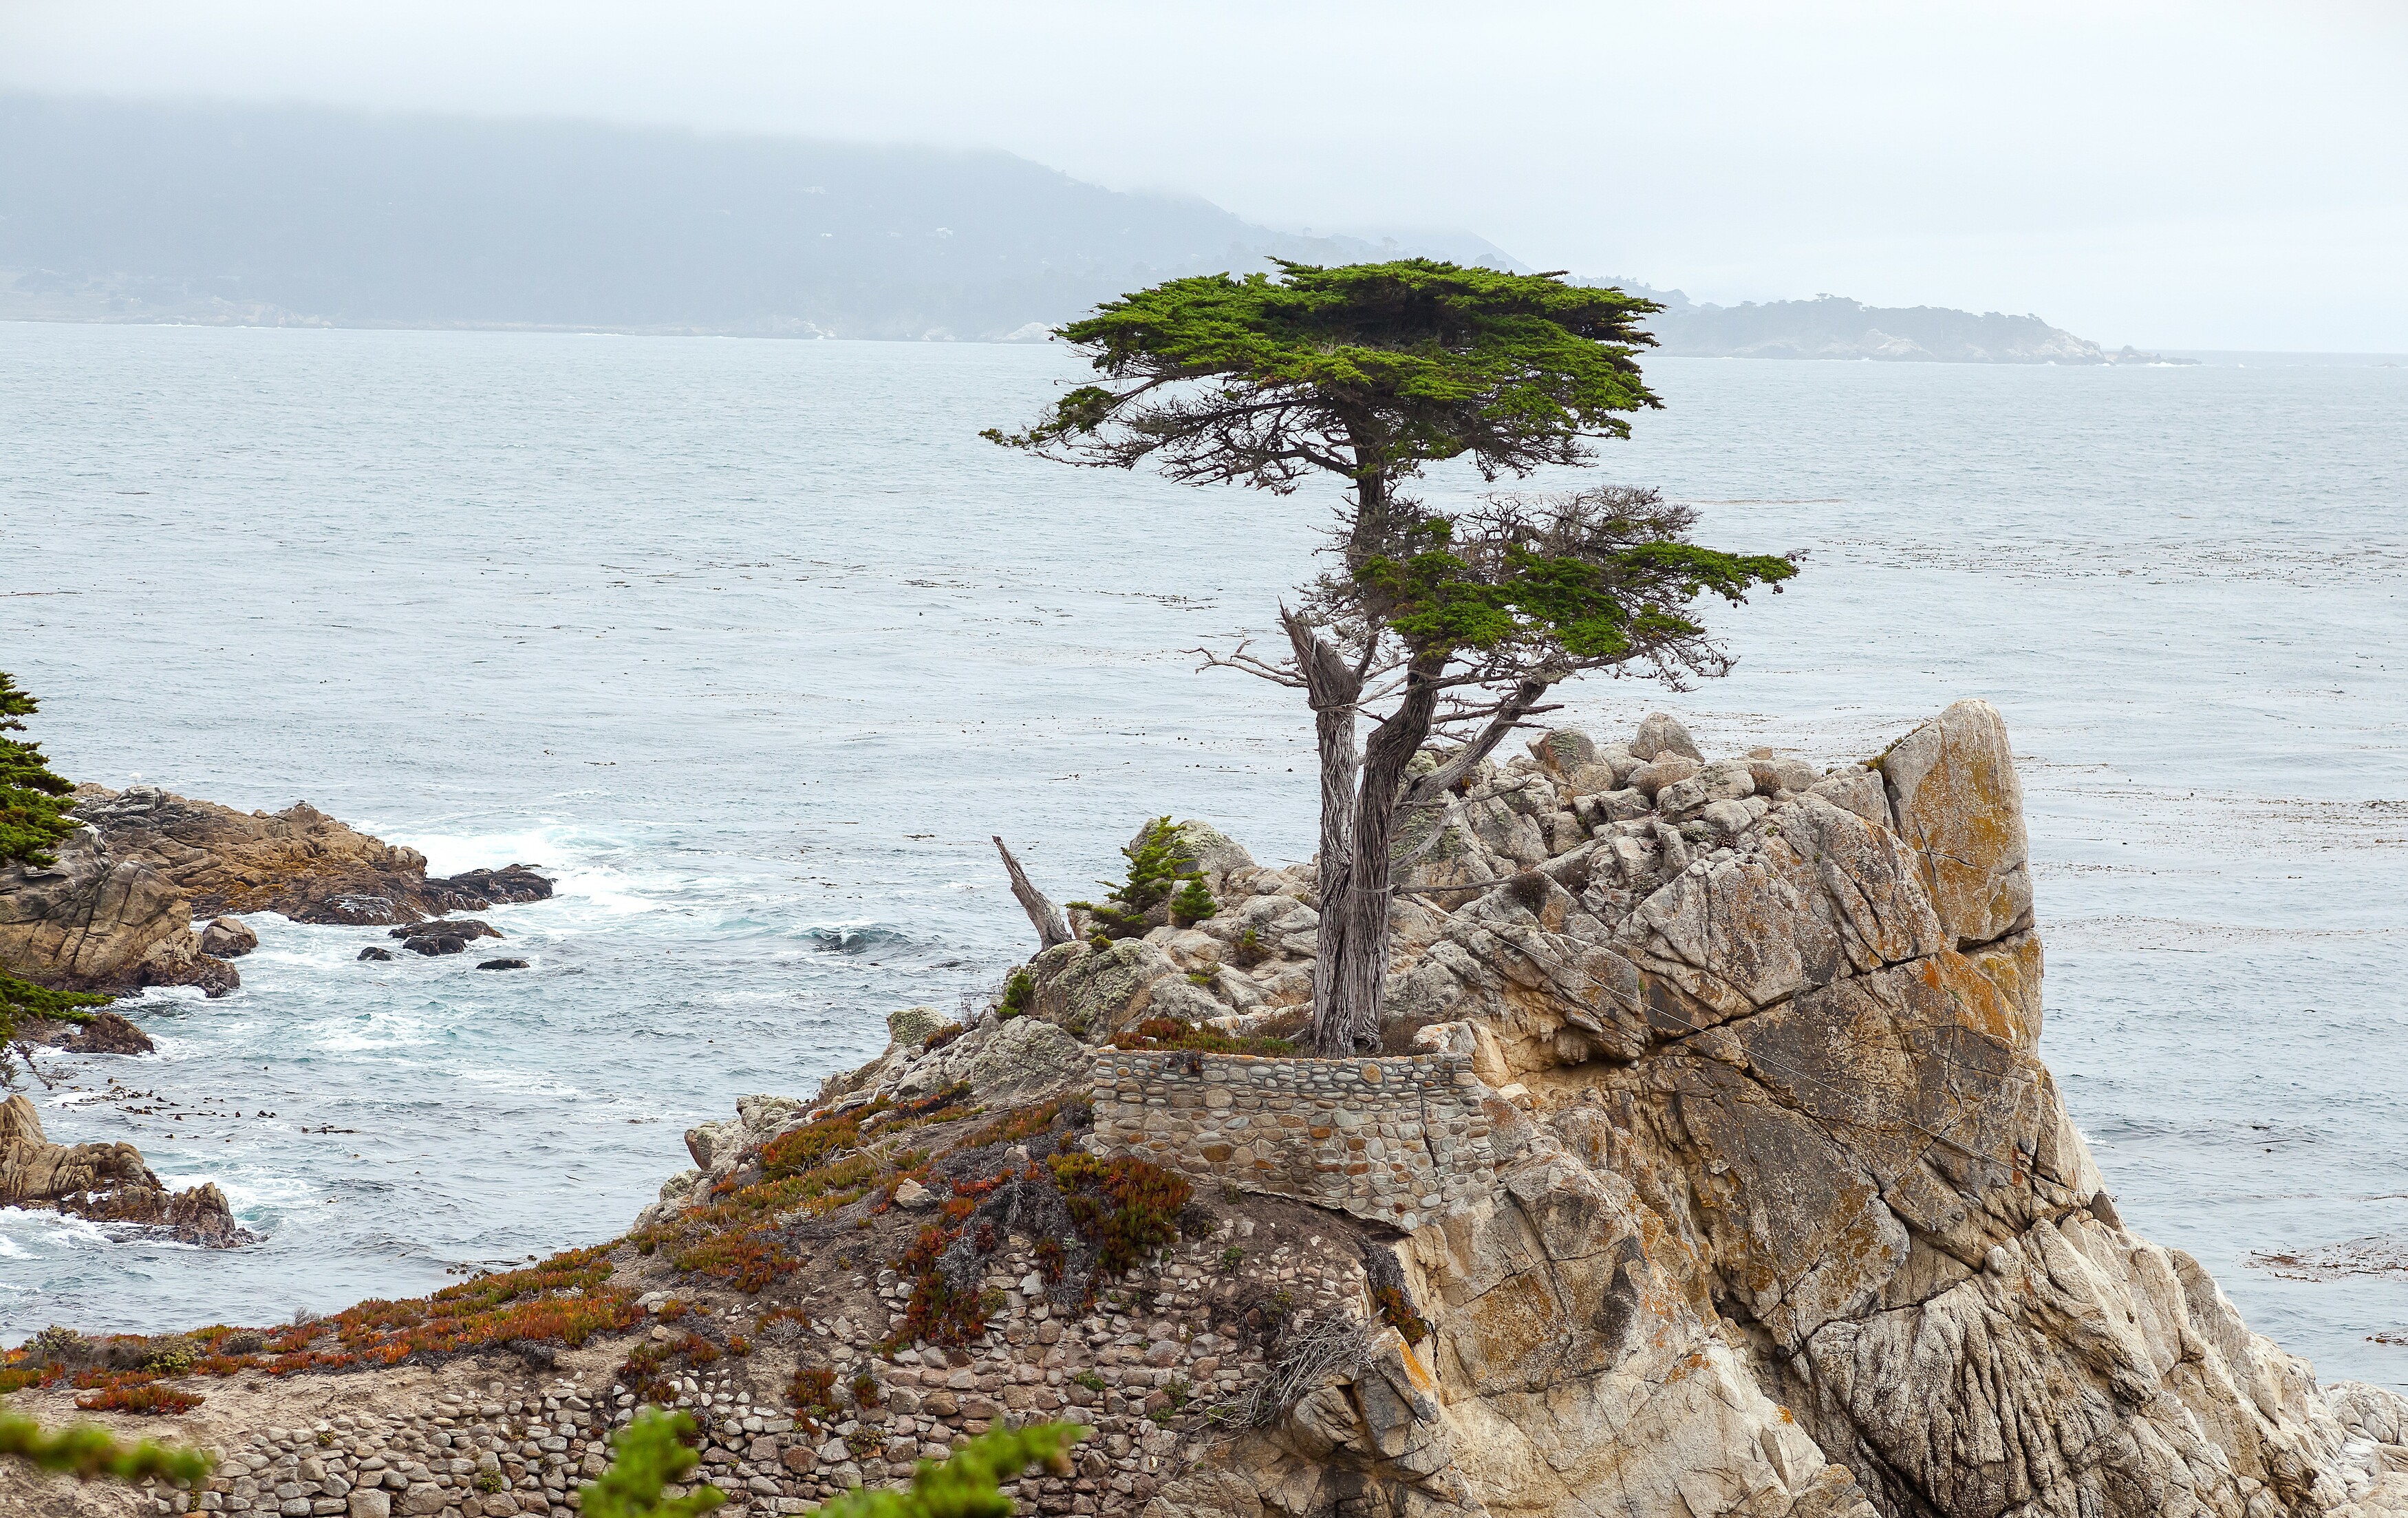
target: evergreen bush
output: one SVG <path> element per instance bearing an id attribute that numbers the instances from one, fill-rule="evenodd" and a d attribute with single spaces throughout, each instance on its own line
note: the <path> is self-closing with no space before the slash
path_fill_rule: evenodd
<path id="1" fill-rule="evenodd" d="M 1112 940 L 1141 937 L 1147 930 L 1149 913 L 1168 901 L 1174 919 L 1182 909 L 1173 899 L 1174 892 L 1203 908 L 1192 920 L 1211 916 L 1218 907 L 1202 888 L 1199 870 L 1183 850 L 1183 840 L 1167 814 L 1147 823 L 1132 845 L 1121 851 L 1129 863 L 1125 881 L 1113 887 L 1103 903 L 1075 901 L 1068 904 L 1089 913 L 1096 926 L 1091 938 L 1099 947 Z"/>

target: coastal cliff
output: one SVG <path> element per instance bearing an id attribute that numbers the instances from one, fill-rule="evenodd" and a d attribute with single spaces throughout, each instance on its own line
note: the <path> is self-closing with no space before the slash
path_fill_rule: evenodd
<path id="1" fill-rule="evenodd" d="M 152 1494 L 156 1509 L 337 1515 L 567 1513 L 574 1482 L 644 1399 L 696 1410 L 709 1468 L 739 1511 L 797 1512 L 853 1484 L 884 1482 L 999 1419 L 1073 1416 L 1094 1427 L 1073 1474 L 1025 1480 L 1013 1492 L 1041 1512 L 1182 1518 L 1574 1513 L 1996 1518 L 2408 1513 L 2408 1400 L 2355 1382 L 2333 1385 L 2244 1325 L 2200 1263 L 2128 1229 L 2041 1059 L 2042 958 L 2017 775 L 1999 713 L 1960 702 L 1865 764 L 1822 772 L 1767 751 L 1712 763 L 1669 717 L 1615 744 L 1563 730 L 1473 777 L 1406 840 L 1386 1052 L 1374 1059 L 1311 1060 L 1282 1042 L 1310 998 L 1312 869 L 1266 869 L 1211 828 L 1180 830 L 1214 910 L 1126 938 L 1049 948 L 964 1022 L 897 1012 L 886 1053 L 808 1096 L 758 1096 L 686 1137 L 694 1161 L 622 1239 L 440 1294 L 258 1333 L 204 1329 L 182 1342 L 187 1370 L 108 1372 L 108 1345 L 59 1330 L 9 1358 L 37 1412 L 157 1384 L 208 1396 L 171 1426 L 233 1456 L 205 1492 Z M 0 1487 L 29 1512 L 110 1511 L 75 1487 Z"/>

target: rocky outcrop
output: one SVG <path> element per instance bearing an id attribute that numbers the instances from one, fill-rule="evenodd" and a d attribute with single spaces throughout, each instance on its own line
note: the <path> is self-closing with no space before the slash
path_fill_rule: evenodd
<path id="1" fill-rule="evenodd" d="M 0 967 L 56 989 L 122 993 L 156 985 L 196 985 L 212 996 L 223 995 L 240 982 L 235 967 L 205 951 L 194 931 L 187 896 L 175 883 L 140 858 L 113 850 L 100 832 L 87 824 L 54 847 L 51 865 L 15 864 L 0 869 Z"/>
<path id="2" fill-rule="evenodd" d="M 223 1194 L 212 1183 L 171 1194 L 149 1168 L 136 1147 L 122 1143 L 54 1144 L 49 1141 L 31 1100 L 20 1094 L 0 1104 L 0 1205 L 64 1211 L 101 1223 L 149 1225 L 182 1241 L 211 1247 L 229 1247 L 255 1240 L 255 1236 L 236 1225 Z"/>
<path id="3" fill-rule="evenodd" d="M 1546 734 L 1528 757 L 1483 770 L 1419 836 L 1397 924 L 1389 1055 L 1342 1062 L 1255 1058 L 1148 1021 L 1194 1008 L 1228 1037 L 1296 1020 L 1310 990 L 1311 870 L 1225 862 L 1209 919 L 1038 955 L 1025 986 L 958 1024 L 924 1007 L 896 1014 L 884 1053 L 806 1100 L 757 1096 L 686 1136 L 694 1164 L 576 1291 L 657 1315 L 641 1343 L 509 1346 L 456 1378 L 436 1424 L 480 1454 L 378 1482 L 423 1513 L 560 1512 L 608 1429 L 652 1396 L 692 1409 L 731 1512 L 798 1512 L 851 1485 L 890 1483 L 1000 1420 L 1070 1415 L 1094 1426 L 1070 1475 L 1028 1478 L 1012 1494 L 1050 1518 L 2368 1518 L 2408 1513 L 2408 1400 L 2367 1385 L 2330 1386 L 2243 1325 L 2199 1263 L 2127 1229 L 2038 1053 L 2043 968 L 2014 768 L 1997 713 L 1965 702 L 1865 765 L 1821 771 L 1768 751 L 1713 760 L 1665 718 L 1630 744 Z M 225 1511 L 331 1504 L 380 1458 L 269 1430 L 260 1461 L 210 1482 Z M 523 1370 L 513 1359 L 564 1369 L 536 1416 L 489 1434 Z M 1090 1237 L 1144 1240 L 1118 1280 L 1088 1277 Z M 1149 1148 L 1197 1184 L 1138 1162 Z"/>
<path id="4" fill-rule="evenodd" d="M 1985 703 L 1964 702 L 1905 736 L 1870 766 L 1820 773 L 1767 752 L 1707 763 L 1670 721 L 1652 718 L 1628 746 L 1550 734 L 1526 759 L 1482 776 L 1432 828 L 1411 879 L 1508 881 L 1399 926 L 1392 1004 L 1425 1047 L 1460 1051 L 1491 1091 L 1497 1185 L 1393 1246 L 1400 1282 L 1431 1331 L 1417 1350 L 1393 1345 L 1163 1493 L 1155 1514 L 1312 1518 L 1335 1500 L 1383 1511 L 1884 1514 L 1886 1518 L 2408 1511 L 2408 1467 L 2345 1427 L 2391 1426 L 2408 1404 L 2368 1387 L 2318 1388 L 2310 1368 L 2246 1329 L 2199 1262 L 2127 1230 L 2039 1055 L 2042 969 L 2019 789 L 2002 720 Z M 1072 1026 L 1125 1023 L 1204 951 L 1161 931 L 1162 978 L 1125 943 L 1110 971 L 1062 949 L 1039 1009 Z M 1300 881 L 1278 897 L 1223 902 L 1232 922 L 1282 923 L 1275 956 L 1310 947 Z M 1230 997 L 1223 1026 L 1259 1022 Z"/>
<path id="5" fill-rule="evenodd" d="M 78 1035 L 66 1040 L 61 1047 L 75 1053 L 135 1055 L 154 1053 L 154 1045 L 150 1038 L 122 1015 L 109 1010 L 102 1010 L 95 1013 Z"/>
<path id="6" fill-rule="evenodd" d="M 204 916 L 273 910 L 297 922 L 373 924 L 411 924 L 429 916 L 548 898 L 552 882 L 523 865 L 429 879 L 423 854 L 358 832 L 303 801 L 278 813 L 244 812 L 142 785 L 118 792 L 89 783 L 78 788 L 76 814 L 98 828 L 116 855 L 146 864 L 190 898 L 189 911 Z"/>

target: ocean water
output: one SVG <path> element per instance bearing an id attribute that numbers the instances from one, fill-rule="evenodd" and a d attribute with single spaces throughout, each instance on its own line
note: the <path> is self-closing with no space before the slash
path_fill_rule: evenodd
<path id="1" fill-rule="evenodd" d="M 215 1180 L 266 1243 L 219 1253 L 121 1239 L 45 1215 L 0 1211 L 0 1339 L 60 1320 L 94 1331 L 262 1321 L 442 1285 L 448 1271 L 610 1238 L 685 1160 L 680 1135 L 751 1091 L 802 1093 L 881 1048 L 885 1012 L 984 991 L 1032 946 L 987 840 L 1000 832 L 1058 898 L 1110 874 L 1136 824 L 1163 811 L 1213 819 L 1270 862 L 1311 849 L 1309 728 L 1289 693 L 1197 666 L 1196 648 L 1265 635 L 1280 592 L 1311 573 L 1326 489 L 1281 498 L 1040 464 L 979 442 L 978 428 L 1026 419 L 1074 368 L 1053 348 L 0 324 L 0 664 L 44 700 L 35 731 L 64 772 L 273 809 L 303 798 L 453 869 L 525 861 L 558 874 L 556 899 L 487 914 L 531 971 L 480 975 L 466 960 L 356 962 L 377 932 L 252 918 L 263 943 L 227 1000 L 156 993 L 129 1008 L 160 1045 L 155 1060 L 46 1055 L 35 1096 L 54 1138 L 132 1140 L 176 1184 Z M 1571 689 L 1568 718 L 1612 737 L 1656 707 L 1683 712 L 1711 751 L 1767 742 L 1819 761 L 1862 756 L 1957 696 L 1995 701 L 2022 755 L 2048 961 L 2045 1053 L 2130 1223 L 2202 1258 L 2256 1326 L 2339 1376 L 2408 1385 L 2408 1016 L 2398 974 L 2408 918 L 2408 371 L 2357 367 L 2077 369 L 1655 360 L 1648 371 L 1667 401 L 1597 471 L 1700 504 L 1706 541 L 1809 553 L 1795 587 L 1720 618 L 1739 670 L 1689 694 L 1602 679 Z"/>

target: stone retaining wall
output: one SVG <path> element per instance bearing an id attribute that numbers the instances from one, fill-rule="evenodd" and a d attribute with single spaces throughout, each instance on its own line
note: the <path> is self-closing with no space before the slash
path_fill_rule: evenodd
<path id="1" fill-rule="evenodd" d="M 1093 1148 L 1107 1155 L 1130 1154 L 1180 1172 L 1203 1184 L 1226 1183 L 1250 1192 L 1286 1196 L 1410 1230 L 1466 1203 L 1494 1183 L 1494 1160 L 1480 1084 L 1461 1054 L 1330 1060 L 1105 1050 L 1096 1060 Z"/>

